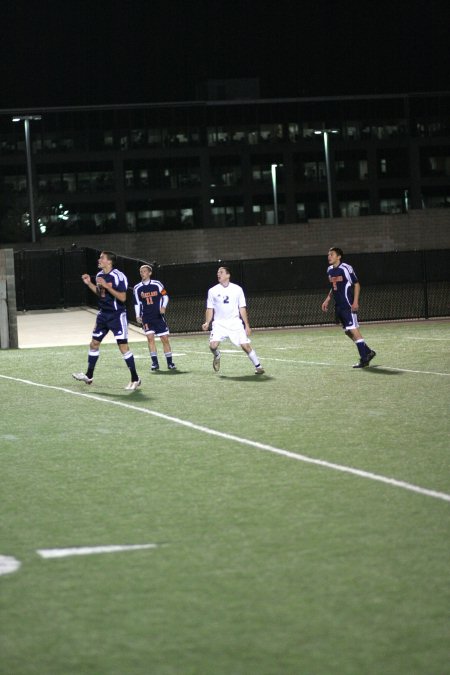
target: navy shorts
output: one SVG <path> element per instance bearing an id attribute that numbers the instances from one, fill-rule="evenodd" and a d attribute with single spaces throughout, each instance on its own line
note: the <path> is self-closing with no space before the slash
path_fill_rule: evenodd
<path id="1" fill-rule="evenodd" d="M 344 330 L 349 330 L 358 328 L 359 326 L 357 318 L 357 314 L 351 311 L 351 308 L 346 308 L 336 307 L 335 312 L 336 319 L 336 323 L 341 324 Z"/>
<path id="2" fill-rule="evenodd" d="M 107 313 L 100 311 L 97 317 L 96 323 L 91 337 L 100 342 L 102 341 L 109 331 L 111 331 L 117 340 L 123 339 L 128 340 L 128 327 L 126 311 Z"/>
<path id="3" fill-rule="evenodd" d="M 164 317 L 160 316 L 159 318 L 154 318 L 147 320 L 144 317 L 142 326 L 145 334 L 154 334 L 158 336 L 169 334 L 169 329 L 166 321 Z"/>

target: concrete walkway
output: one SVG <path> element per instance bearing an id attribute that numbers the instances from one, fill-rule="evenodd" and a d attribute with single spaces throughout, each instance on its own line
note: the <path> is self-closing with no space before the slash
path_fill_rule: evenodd
<path id="1" fill-rule="evenodd" d="M 52 310 L 17 312 L 18 337 L 19 348 L 49 347 L 67 345 L 89 345 L 97 311 L 87 308 L 75 308 Z M 129 342 L 146 342 L 147 339 L 139 328 L 129 325 Z M 110 332 L 103 342 L 115 344 L 114 338 Z"/>

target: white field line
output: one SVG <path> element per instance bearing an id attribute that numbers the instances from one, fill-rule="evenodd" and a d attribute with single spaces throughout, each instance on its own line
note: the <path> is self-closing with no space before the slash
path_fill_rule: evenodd
<path id="1" fill-rule="evenodd" d="M 317 365 L 330 366 L 335 367 L 336 364 L 334 364 L 327 362 L 321 362 L 309 361 L 297 359 L 288 359 L 273 357 L 269 357 L 265 356 L 262 360 L 267 361 L 265 360 L 292 363 L 298 363 L 304 365 Z M 242 358 L 248 358 L 245 353 L 241 350 L 226 350 L 220 349 L 221 354 L 228 354 Z M 211 356 L 211 352 L 197 351 L 190 351 L 191 354 L 206 355 Z"/>
<path id="2" fill-rule="evenodd" d="M 65 557 L 96 554 L 129 551 L 158 548 L 158 544 L 143 544 L 141 545 L 112 545 L 89 547 L 55 548 L 57 549 L 38 549 L 37 552 L 42 558 L 47 559 L 61 558 Z"/>
<path id="3" fill-rule="evenodd" d="M 105 404 L 113 405 L 141 413 L 146 414 L 204 433 L 231 441 L 240 444 L 306 463 L 326 468 L 393 486 L 444 501 L 450 502 L 450 494 L 440 492 L 381 475 L 347 466 L 333 463 L 323 460 L 314 458 L 241 437 L 216 430 L 155 411 L 119 401 L 112 400 L 92 394 L 75 391 L 61 387 L 44 384 L 0 374 L 0 378 L 42 388 L 61 392 L 80 397 L 98 401 Z"/>
<path id="4" fill-rule="evenodd" d="M 297 359 L 288 359 L 266 356 L 264 356 L 261 360 L 265 362 L 268 361 L 273 361 L 289 363 L 296 363 L 304 365 L 325 366 L 336 368 L 336 363 L 309 361 Z M 430 371 L 416 370 L 392 367 L 382 365 L 384 366 L 379 366 L 384 370 L 388 370 L 392 371 L 418 374 L 437 375 L 437 376 L 450 377 L 450 373 L 435 371 Z M 240 357 L 245 357 L 245 354 L 237 351 L 231 350 L 226 351 L 221 349 L 221 353 L 225 353 Z M 191 351 L 192 354 L 196 354 L 211 355 L 206 352 L 200 351 Z M 377 364 L 373 364 L 370 368 L 377 368 Z M 260 353 L 259 349 L 257 353 Z"/>
<path id="5" fill-rule="evenodd" d="M 403 339 L 410 340 L 423 340 L 427 341 L 431 340 L 436 341 L 443 341 L 447 342 L 450 341 L 450 338 L 442 337 L 429 337 L 411 336 L 407 336 Z"/>

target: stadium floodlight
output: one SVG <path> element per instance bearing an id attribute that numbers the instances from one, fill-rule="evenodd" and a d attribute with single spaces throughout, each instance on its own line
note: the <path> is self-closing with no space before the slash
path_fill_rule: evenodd
<path id="1" fill-rule="evenodd" d="M 279 224 L 278 213 L 277 186 L 277 172 L 276 174 L 277 167 L 282 167 L 284 164 L 271 163 L 271 169 L 272 185 L 273 191 L 274 213 L 274 224 L 277 225 Z"/>
<path id="2" fill-rule="evenodd" d="M 314 134 L 319 135 L 323 135 L 325 158 L 326 167 L 327 189 L 328 198 L 329 216 L 331 218 L 333 218 L 333 206 L 332 193 L 331 176 L 329 154 L 329 134 L 337 134 L 340 132 L 336 129 L 331 128 L 329 129 L 314 130 Z"/>
<path id="3" fill-rule="evenodd" d="M 12 121 L 17 123 L 23 121 L 24 123 L 27 168 L 27 186 L 29 206 L 32 241 L 34 244 L 37 240 L 37 232 L 35 215 L 34 202 L 33 179 L 30 135 L 30 121 L 37 120 L 41 120 L 41 116 L 35 115 L 27 115 L 23 116 L 16 116 L 12 117 Z"/>

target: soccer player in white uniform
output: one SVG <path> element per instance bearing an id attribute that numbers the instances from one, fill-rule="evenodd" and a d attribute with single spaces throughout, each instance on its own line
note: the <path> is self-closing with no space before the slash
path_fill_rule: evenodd
<path id="1" fill-rule="evenodd" d="M 225 266 L 220 266 L 217 272 L 218 283 L 208 290 L 207 305 L 205 316 L 205 321 L 202 325 L 202 331 L 208 331 L 212 320 L 209 346 L 213 356 L 213 368 L 217 373 L 220 368 L 220 352 L 218 348 L 221 341 L 227 338 L 235 345 L 241 347 L 255 366 L 255 374 L 259 375 L 265 373 L 263 369 L 249 339 L 251 331 L 247 313 L 245 296 L 242 287 L 230 281 L 231 274 L 229 268 Z"/>

